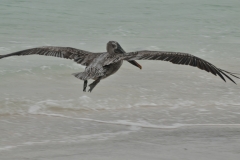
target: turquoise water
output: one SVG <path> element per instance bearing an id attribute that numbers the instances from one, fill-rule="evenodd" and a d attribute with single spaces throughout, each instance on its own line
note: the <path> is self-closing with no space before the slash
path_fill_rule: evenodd
<path id="1" fill-rule="evenodd" d="M 83 71 L 84 67 L 65 59 L 60 59 L 53 57 L 34 56 L 12 57 L 0 60 L 0 117 L 14 118 L 15 116 L 26 117 L 38 114 L 71 118 L 87 118 L 91 123 L 96 122 L 135 126 L 151 127 L 155 128 L 163 126 L 171 127 L 192 124 L 209 124 L 213 125 L 222 124 L 240 124 L 240 87 L 230 82 L 225 83 L 220 78 L 193 67 L 174 65 L 170 63 L 158 61 L 138 61 L 143 67 L 142 71 L 126 62 L 116 74 L 103 81 L 90 93 L 82 92 L 83 82 L 74 77 L 70 74 Z M 185 0 L 164 1 L 156 0 L 109 1 L 105 0 L 78 1 L 48 0 L 35 1 L 27 0 L 0 0 L 0 54 L 5 54 L 33 47 L 50 45 L 57 46 L 68 46 L 95 52 L 105 51 L 107 41 L 112 40 L 118 41 L 126 51 L 145 50 L 157 50 L 176 51 L 190 53 L 204 59 L 225 70 L 240 73 L 240 0 L 203 0 L 199 1 Z M 2 140 L 0 148 L 6 148 L 14 143 L 25 144 L 25 140 L 44 140 L 44 136 L 61 136 L 61 130 L 56 130 L 53 125 L 45 130 L 31 131 L 32 138 L 8 137 Z M 17 125 L 24 130 L 14 130 L 24 135 L 28 129 L 26 125 Z M 11 127 L 4 120 L 0 123 L 6 127 L 5 131 L 10 131 Z M 88 131 L 89 125 L 80 126 Z M 77 125 L 74 120 L 71 125 Z M 104 128 L 100 128 L 96 133 Z M 239 85 L 240 81 L 236 79 Z M 41 123 L 45 126 L 45 122 Z"/>

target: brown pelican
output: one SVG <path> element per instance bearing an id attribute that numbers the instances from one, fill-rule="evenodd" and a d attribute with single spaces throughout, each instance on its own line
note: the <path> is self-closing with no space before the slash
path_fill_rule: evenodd
<path id="1" fill-rule="evenodd" d="M 119 44 L 118 42 L 114 41 L 109 41 L 106 48 L 108 52 L 98 53 L 94 53 L 86 51 L 68 47 L 55 47 L 51 46 L 28 49 L 0 56 L 0 59 L 11 56 L 31 55 L 34 54 L 49 56 L 53 56 L 62 58 L 71 59 L 80 64 L 86 66 L 85 71 L 77 73 L 73 73 L 74 76 L 84 81 L 83 91 L 86 91 L 87 84 L 89 79 L 96 80 L 89 85 L 89 92 L 91 92 L 96 85 L 103 79 L 115 73 L 121 66 L 124 59 L 137 67 L 142 68 L 135 60 L 160 60 L 167 61 L 171 62 L 175 64 L 188 65 L 198 68 L 219 76 L 222 80 L 226 81 L 224 76 L 236 84 L 229 75 L 239 79 L 235 74 L 221 69 L 206 61 L 202 59 L 187 53 L 176 52 L 158 51 L 148 51 L 146 50 L 126 53 Z"/>

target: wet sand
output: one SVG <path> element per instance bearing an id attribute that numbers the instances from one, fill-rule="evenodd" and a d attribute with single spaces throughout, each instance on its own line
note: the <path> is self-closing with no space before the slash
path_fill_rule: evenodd
<path id="1" fill-rule="evenodd" d="M 184 159 L 204 160 L 208 159 L 215 160 L 237 160 L 240 156 L 240 127 L 236 125 L 202 126 L 187 126 L 172 128 L 147 128 L 131 125 L 125 125 L 101 123 L 90 121 L 85 121 L 60 117 L 36 115 L 30 115 L 28 116 L 2 116 L 0 122 L 1 129 L 0 136 L 1 141 L 0 152 L 0 160 L 13 160 L 11 159 L 24 160 L 28 159 L 35 160 L 73 160 L 77 159 L 106 160 L 131 159 L 142 160 L 151 159 L 175 160 Z"/>
<path id="2" fill-rule="evenodd" d="M 120 159 L 135 160 L 235 160 L 240 159 L 240 81 L 233 77 L 238 85 L 229 82 L 225 83 L 218 77 L 194 67 L 178 65 L 162 61 L 137 61 L 144 69 L 139 69 L 126 62 L 117 73 L 110 77 L 101 81 L 91 94 L 82 92 L 83 82 L 70 74 L 84 71 L 84 67 L 70 60 L 47 56 L 31 56 L 11 57 L 0 60 L 0 160 L 109 160 L 116 160 Z M 240 46 L 239 17 L 240 5 L 239 1 L 227 1 L 211 0 L 193 1 L 185 0 L 161 1 L 157 0 L 147 1 L 134 0 L 130 1 L 115 1 L 110 4 L 109 0 L 93 1 L 70 1 L 48 0 L 34 1 L 26 0 L 16 1 L 5 0 L 0 2 L 0 55 L 41 46 L 65 46 L 93 52 L 106 52 L 106 42 L 113 40 L 118 41 L 126 52 L 142 50 L 171 51 L 190 53 L 211 63 L 217 67 L 235 73 L 239 73 L 240 63 Z"/>

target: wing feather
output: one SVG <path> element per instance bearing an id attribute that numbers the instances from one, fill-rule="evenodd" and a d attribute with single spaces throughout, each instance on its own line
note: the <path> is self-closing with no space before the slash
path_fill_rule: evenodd
<path id="1" fill-rule="evenodd" d="M 151 51 L 143 50 L 145 51 L 140 51 L 132 52 L 121 54 L 115 54 L 113 57 L 112 55 L 108 57 L 107 58 L 104 65 L 108 65 L 112 63 L 115 63 L 120 60 L 128 60 L 126 61 L 133 60 L 159 60 L 172 62 L 173 64 L 188 65 L 195 67 L 197 67 L 202 70 L 204 70 L 208 72 L 210 72 L 214 75 L 218 75 L 223 81 L 226 81 L 224 77 L 224 76 L 234 83 L 236 84 L 234 80 L 228 75 L 230 75 L 236 78 L 240 79 L 236 74 L 237 73 L 232 73 L 221 69 L 206 61 L 193 55 L 186 53 L 176 52 L 156 51 Z"/>
<path id="2" fill-rule="evenodd" d="M 69 47 L 61 47 L 49 46 L 45 46 L 43 47 L 33 48 L 20 51 L 4 55 L 0 55 L 0 59 L 3 58 L 13 56 L 34 55 L 33 54 L 39 55 L 50 56 L 51 56 L 68 59 L 71 59 L 80 64 L 87 66 L 92 62 L 92 60 L 101 54 L 103 53 L 94 53 L 86 51 L 73 48 Z"/>

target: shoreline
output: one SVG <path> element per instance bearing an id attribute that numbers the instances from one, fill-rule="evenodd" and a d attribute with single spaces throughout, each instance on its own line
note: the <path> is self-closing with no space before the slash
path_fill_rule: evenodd
<path id="1" fill-rule="evenodd" d="M 194 159 L 198 160 L 207 159 L 229 159 L 236 160 L 240 155 L 239 151 L 240 149 L 240 127 L 232 125 L 228 126 L 195 126 L 181 127 L 173 129 L 162 129 L 145 128 L 132 125 L 133 126 L 105 123 L 97 123 L 93 121 L 84 121 L 77 119 L 72 119 L 61 117 L 57 117 L 38 115 L 32 115 L 28 117 L 20 116 L 22 117 L 1 118 L 0 125 L 3 126 L 2 131 L 0 134 L 1 140 L 0 152 L 1 160 L 16 159 L 20 160 L 25 159 L 58 159 L 62 160 L 73 159 L 118 159 L 161 159 Z"/>

